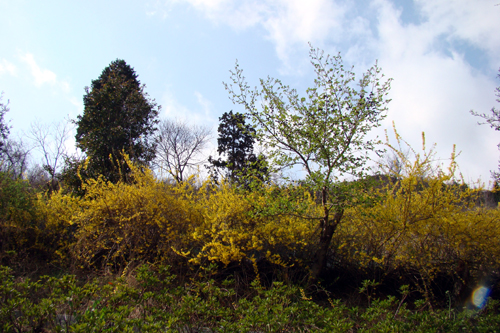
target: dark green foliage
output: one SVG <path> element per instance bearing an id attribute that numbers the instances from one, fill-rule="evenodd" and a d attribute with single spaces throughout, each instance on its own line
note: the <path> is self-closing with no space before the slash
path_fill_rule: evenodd
<path id="1" fill-rule="evenodd" d="M 246 124 L 245 119 L 245 115 L 231 111 L 223 114 L 219 119 L 220 123 L 218 129 L 219 136 L 218 139 L 218 150 L 219 156 L 226 155 L 226 160 L 220 158 L 216 160 L 209 156 L 209 162 L 212 166 L 212 175 L 216 178 L 221 175 L 233 182 L 243 185 L 248 185 L 250 175 L 254 176 L 263 181 L 269 179 L 269 172 L 264 155 L 257 155 L 254 152 L 255 136 L 255 130 L 250 124 Z"/>
<path id="2" fill-rule="evenodd" d="M 82 188 L 82 180 L 85 179 L 91 178 L 97 174 L 97 172 L 93 172 L 87 168 L 84 167 L 85 163 L 85 159 L 74 156 L 66 156 L 65 158 L 63 170 L 61 172 L 59 176 L 62 186 L 63 191 L 67 192 L 72 193 L 78 196 L 83 196 L 84 192 Z"/>
<path id="3" fill-rule="evenodd" d="M 13 178 L 11 173 L 4 172 L 0 171 L 0 264 L 8 262 L 8 258 L 20 251 L 23 251 L 33 244 L 26 244 L 33 240 L 31 236 L 34 234 L 32 224 L 35 215 L 34 198 L 27 181 L 17 178 Z"/>
<path id="4" fill-rule="evenodd" d="M 98 80 L 93 80 L 90 88 L 86 86 L 84 98 L 84 114 L 77 117 L 76 123 L 77 127 L 76 141 L 79 148 L 90 157 L 89 172 L 93 176 L 103 175 L 108 180 L 115 182 L 128 171 L 122 157 L 123 152 L 129 155 L 132 160 L 147 165 L 154 157 L 155 146 L 152 139 L 160 108 L 148 95 L 144 90 L 145 86 L 141 85 L 133 68 L 128 65 L 124 60 L 116 60 L 104 69 Z"/>
<path id="5" fill-rule="evenodd" d="M 223 281 L 217 281 L 207 278 L 181 282 L 168 266 L 153 267 L 144 265 L 137 268 L 125 278 L 109 279 L 103 278 L 81 284 L 74 276 L 65 275 L 60 278 L 44 276 L 37 280 L 23 279 L 15 280 L 9 268 L 0 266 L 0 331 L 5 332 L 496 332 L 500 323 L 499 302 L 491 301 L 480 311 L 447 308 L 430 310 L 424 301 L 408 302 L 404 291 L 400 297 L 390 296 L 381 299 L 375 298 L 368 307 L 346 306 L 342 301 L 328 299 L 322 304 L 317 303 L 303 290 L 295 286 L 277 282 L 266 288 L 254 281 L 244 295 L 237 295 L 238 282 L 230 278 Z"/>
<path id="6" fill-rule="evenodd" d="M 0 172 L 0 222 L 7 221 L 14 219 L 19 220 L 23 220 L 22 214 L 32 214 L 34 209 L 32 203 L 33 195 L 30 191 L 28 182 L 17 178 L 13 179 L 10 173 Z"/>

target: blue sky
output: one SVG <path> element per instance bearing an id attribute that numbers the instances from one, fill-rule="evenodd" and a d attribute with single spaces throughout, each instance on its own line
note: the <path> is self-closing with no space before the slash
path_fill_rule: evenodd
<path id="1" fill-rule="evenodd" d="M 135 69 L 150 96 L 162 106 L 161 118 L 183 118 L 190 122 L 212 126 L 215 142 L 218 117 L 228 110 L 244 111 L 232 104 L 221 82 L 229 80 L 229 73 L 237 58 L 251 86 L 256 85 L 259 79 L 268 76 L 276 77 L 303 92 L 313 84 L 313 71 L 308 58 L 309 42 L 331 54 L 341 53 L 346 64 L 354 66 L 356 72 L 363 72 L 377 59 L 387 77 L 393 78 L 388 117 L 382 127 L 390 129 L 393 120 L 404 138 L 416 148 L 421 147 L 421 132 L 425 131 L 428 143 L 436 142 L 439 156 L 448 157 L 455 143 L 461 154 L 458 159 L 463 176 L 469 181 L 479 178 L 486 182 L 490 180 L 489 170 L 497 168 L 500 154 L 496 146 L 500 141 L 500 134 L 485 125 L 479 126 L 469 111 L 488 112 L 494 106 L 499 107 L 493 92 L 500 82 L 496 77 L 500 66 L 500 0 L 413 0 L 362 0 L 358 1 L 336 0 L 162 0 L 107 0 L 78 2 L 68 1 L 0 0 L 0 91 L 4 91 L 4 101 L 10 100 L 11 112 L 5 117 L 11 121 L 13 135 L 22 135 L 36 119 L 44 123 L 60 121 L 67 116 L 74 118 L 83 111 L 82 99 L 84 91 L 111 61 L 122 58 Z"/>

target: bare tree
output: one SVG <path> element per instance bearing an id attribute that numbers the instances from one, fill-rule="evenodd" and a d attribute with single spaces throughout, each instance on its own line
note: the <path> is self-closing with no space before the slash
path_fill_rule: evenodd
<path id="1" fill-rule="evenodd" d="M 9 133 L 9 128 L 8 124 L 5 123 L 4 118 L 5 113 L 6 113 L 10 110 L 8 104 L 9 106 L 9 101 L 6 102 L 8 103 L 2 103 L 3 93 L 4 92 L 0 93 L 0 156 L 1 158 L 4 149 L 5 141 L 7 140 Z"/>
<path id="2" fill-rule="evenodd" d="M 472 110 L 470 112 L 472 115 L 480 117 L 487 121 L 484 123 L 479 122 L 480 125 L 485 124 L 489 124 L 491 128 L 497 131 L 500 131 L 500 109 L 493 107 L 490 112 L 492 114 L 478 113 Z M 491 171 L 492 176 L 497 182 L 500 181 L 500 163 L 499 166 L 499 171 Z M 500 85 L 495 90 L 495 94 L 497 98 L 496 101 L 500 103 Z M 500 80 L 500 67 L 499 69 L 499 73 L 497 76 Z M 500 143 L 496 146 L 500 149 Z"/>
<path id="3" fill-rule="evenodd" d="M 49 124 L 43 124 L 38 120 L 37 120 L 31 124 L 31 127 L 27 136 L 34 142 L 34 148 L 39 150 L 42 154 L 43 162 L 43 168 L 50 174 L 49 189 L 50 191 L 58 189 L 58 183 L 56 176 L 59 170 L 61 161 L 67 152 L 66 142 L 70 135 L 72 128 L 70 121 L 66 120 Z"/>
<path id="4" fill-rule="evenodd" d="M 22 178 L 28 169 L 28 165 L 30 149 L 21 139 L 18 140 L 8 139 L 3 142 L 2 150 L 2 154 L 0 157 L 0 171 L 9 173 L 11 177 L 15 179 Z"/>
<path id="5" fill-rule="evenodd" d="M 211 137 L 211 132 L 210 128 L 201 126 L 189 125 L 182 121 L 178 120 L 161 120 L 159 124 L 156 139 L 157 146 L 156 151 L 156 159 L 155 164 L 160 170 L 165 171 L 173 177 L 178 182 L 185 180 L 186 172 L 206 161 L 206 159 L 203 155 L 203 151 Z"/>

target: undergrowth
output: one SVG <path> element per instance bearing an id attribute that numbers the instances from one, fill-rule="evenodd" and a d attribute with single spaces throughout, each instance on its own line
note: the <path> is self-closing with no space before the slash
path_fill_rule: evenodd
<path id="1" fill-rule="evenodd" d="M 235 289 L 235 280 L 231 277 L 218 281 L 206 274 L 201 278 L 180 282 L 168 266 L 142 265 L 122 276 L 97 278 L 87 281 L 79 281 L 73 274 L 59 277 L 42 276 L 36 280 L 14 278 L 10 269 L 2 266 L 0 270 L 0 327 L 2 332 L 493 332 L 500 324 L 500 302 L 491 300 L 482 310 L 452 307 L 430 310 L 425 300 L 407 301 L 408 288 L 403 286 L 399 295 L 371 299 L 368 306 L 346 306 L 342 300 L 327 298 L 327 303 L 321 304 L 316 300 L 318 293 L 311 293 L 297 286 L 276 282 L 265 288 L 256 279 L 252 282 L 244 295 L 238 295 Z M 376 286 L 368 281 L 359 292 L 370 299 L 371 292 L 369 286 Z"/>

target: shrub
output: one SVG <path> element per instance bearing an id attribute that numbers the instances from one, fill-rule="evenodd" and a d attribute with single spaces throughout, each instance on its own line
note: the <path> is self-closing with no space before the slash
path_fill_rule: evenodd
<path id="1" fill-rule="evenodd" d="M 34 225 L 34 220 L 36 212 L 34 205 L 34 197 L 29 189 L 29 184 L 25 181 L 21 179 L 12 177 L 12 175 L 6 172 L 0 172 L 0 262 L 4 262 L 13 254 L 25 251 L 33 244 L 37 236 L 37 230 Z"/>
<path id="2" fill-rule="evenodd" d="M 188 233 L 201 217 L 195 210 L 191 210 L 189 202 L 184 196 L 189 196 L 190 187 L 169 187 L 156 180 L 150 170 L 142 170 L 127 160 L 131 169 L 128 182 L 121 181 L 115 184 L 99 178 L 86 181 L 84 185 L 85 194 L 78 203 L 79 208 L 71 215 L 69 223 L 77 225 L 76 240 L 73 253 L 75 259 L 84 267 L 89 267 L 93 266 L 122 268 L 135 261 L 144 261 L 167 260 L 173 253 L 170 248 L 184 242 Z"/>
<path id="3" fill-rule="evenodd" d="M 469 282 L 477 281 L 500 263 L 500 211 L 496 209 L 492 210 L 476 205 L 479 189 L 471 189 L 455 178 L 456 166 L 453 153 L 448 170 L 431 168 L 434 154 L 432 149 L 419 154 L 414 151 L 414 161 L 407 157 L 401 151 L 391 146 L 402 162 L 402 169 L 399 175 L 394 174 L 384 177 L 385 185 L 372 188 L 373 196 L 378 199 L 371 205 L 349 210 L 346 214 L 347 220 L 340 228 L 336 238 L 337 254 L 349 262 L 355 262 L 364 268 L 378 269 L 386 274 L 397 270 L 418 278 L 414 282 L 420 286 L 420 290 L 428 299 L 432 298 L 431 283 L 439 276 L 446 276 L 455 282 L 456 293 Z"/>
<path id="4" fill-rule="evenodd" d="M 296 259 L 302 255 L 307 258 L 306 251 L 311 245 L 316 224 L 315 220 L 301 217 L 296 208 L 300 206 L 311 212 L 316 213 L 316 206 L 313 199 L 307 192 L 301 191 L 299 197 L 290 195 L 287 191 L 282 190 L 274 185 L 264 185 L 254 188 L 252 192 L 232 186 L 228 182 L 222 181 L 219 187 L 210 190 L 210 186 L 207 182 L 200 191 L 196 201 L 197 209 L 203 217 L 191 235 L 193 242 L 191 254 L 191 262 L 198 264 L 206 262 L 217 262 L 227 265 L 232 262 L 240 262 L 244 260 L 250 260 L 255 263 L 259 259 L 266 259 L 274 264 L 284 265 L 296 263 Z"/>

